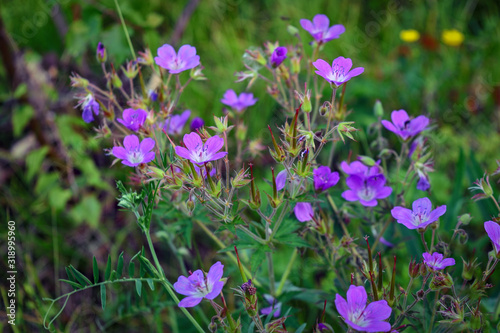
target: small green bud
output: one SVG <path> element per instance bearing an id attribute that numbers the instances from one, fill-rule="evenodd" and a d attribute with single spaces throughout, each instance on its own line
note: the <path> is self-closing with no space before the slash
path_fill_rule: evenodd
<path id="1" fill-rule="evenodd" d="M 472 219 L 471 215 L 467 213 L 467 214 L 460 215 L 458 219 L 461 225 L 468 225 Z"/>
<path id="2" fill-rule="evenodd" d="M 382 104 L 378 99 L 375 103 L 374 108 L 374 115 L 378 118 L 382 118 L 384 114 L 384 112 Z"/>
<path id="3" fill-rule="evenodd" d="M 292 25 L 288 25 L 287 27 L 287 31 L 290 35 L 295 36 L 299 33 L 298 27 L 297 29 L 296 27 Z"/>

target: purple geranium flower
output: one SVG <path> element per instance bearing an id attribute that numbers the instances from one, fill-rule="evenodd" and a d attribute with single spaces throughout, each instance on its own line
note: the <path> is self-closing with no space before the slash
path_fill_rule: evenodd
<path id="1" fill-rule="evenodd" d="M 265 315 L 269 315 L 274 310 L 273 317 L 279 317 L 281 312 L 282 303 L 277 301 L 275 298 L 270 295 L 266 294 L 263 295 L 264 298 L 271 306 L 261 309 L 261 314 Z"/>
<path id="2" fill-rule="evenodd" d="M 117 119 L 117 121 L 124 125 L 127 128 L 133 131 L 138 131 L 144 123 L 148 115 L 148 114 L 145 110 L 141 109 L 137 109 L 135 110 L 131 108 L 130 108 L 123 110 L 122 118 L 124 119 Z"/>
<path id="3" fill-rule="evenodd" d="M 221 102 L 226 105 L 234 109 L 238 112 L 242 112 L 244 110 L 248 107 L 254 105 L 258 99 L 254 97 L 252 93 L 241 93 L 238 97 L 233 89 L 231 89 L 226 91 Z"/>
<path id="4" fill-rule="evenodd" d="M 382 173 L 382 171 L 378 163 L 371 167 L 366 166 L 366 165 L 359 161 L 355 161 L 349 164 L 345 161 L 341 163 L 341 167 L 344 172 L 350 176 L 356 175 L 362 178 L 368 178 L 368 177 L 377 175 Z"/>
<path id="5" fill-rule="evenodd" d="M 94 98 L 92 94 L 88 94 L 81 104 L 83 109 L 82 118 L 86 123 L 91 123 L 94 119 L 94 114 L 97 115 L 99 114 L 99 104 Z"/>
<path id="6" fill-rule="evenodd" d="M 105 62 L 107 57 L 106 50 L 104 46 L 101 42 L 99 42 L 96 51 L 96 56 L 99 62 Z"/>
<path id="7" fill-rule="evenodd" d="M 426 197 L 415 200 L 412 205 L 412 210 L 406 208 L 398 206 L 399 207 L 394 207 L 391 211 L 392 216 L 396 219 L 398 223 L 405 225 L 409 229 L 419 229 L 427 227 L 430 224 L 438 220 L 439 217 L 443 215 L 446 211 L 446 205 L 440 206 L 433 210 L 431 201 Z"/>
<path id="8" fill-rule="evenodd" d="M 338 172 L 332 172 L 328 166 L 321 166 L 313 171 L 314 187 L 316 191 L 324 191 L 332 187 L 338 183 L 340 177 Z"/>
<path id="9" fill-rule="evenodd" d="M 496 254 L 500 254 L 500 225 L 497 223 L 492 221 L 488 221 L 484 223 L 484 228 L 492 242 Z"/>
<path id="10" fill-rule="evenodd" d="M 351 70 L 352 64 L 352 60 L 348 58 L 339 57 L 333 60 L 331 67 L 325 60 L 319 59 L 313 63 L 314 67 L 318 70 L 314 72 L 324 78 L 329 82 L 332 83 L 337 87 L 348 81 L 353 77 L 360 75 L 364 72 L 364 67 L 358 67 Z"/>
<path id="11" fill-rule="evenodd" d="M 285 47 L 277 47 L 273 52 L 271 56 L 271 65 L 274 67 L 278 67 L 287 57 L 287 48 Z"/>
<path id="12" fill-rule="evenodd" d="M 410 118 L 405 110 L 394 110 L 391 114 L 392 123 L 386 120 L 382 120 L 381 122 L 384 127 L 389 130 L 400 136 L 403 140 L 407 140 L 423 131 L 429 124 L 429 119 L 425 116 L 421 115 L 414 119 L 410 119 Z"/>
<path id="13" fill-rule="evenodd" d="M 135 135 L 132 134 L 125 137 L 123 143 L 124 147 L 115 146 L 112 150 L 112 154 L 117 158 L 122 159 L 122 164 L 133 167 L 137 166 L 142 163 L 147 163 L 152 161 L 155 157 L 155 152 L 150 151 L 155 147 L 155 141 L 150 138 L 146 138 L 139 143 L 139 138 Z"/>
<path id="14" fill-rule="evenodd" d="M 430 183 L 428 178 L 427 175 L 423 174 L 422 174 L 420 175 L 419 176 L 419 180 L 418 180 L 416 188 L 419 190 L 423 191 L 427 191 L 430 187 Z"/>
<path id="15" fill-rule="evenodd" d="M 189 160 L 193 163 L 201 166 L 206 162 L 217 160 L 227 155 L 227 152 L 218 152 L 224 146 L 224 139 L 218 136 L 214 136 L 210 138 L 203 144 L 200 136 L 197 133 L 193 132 L 192 133 L 184 135 L 183 140 L 185 147 L 177 146 L 175 148 L 176 155 Z"/>
<path id="16" fill-rule="evenodd" d="M 157 100 L 158 96 L 158 95 L 155 90 L 150 90 L 152 89 L 148 90 L 148 96 L 151 101 L 154 102 Z"/>
<path id="17" fill-rule="evenodd" d="M 191 112 L 190 110 L 186 110 L 180 115 L 173 115 L 165 121 L 163 128 L 168 134 L 177 135 L 182 133 L 183 128 L 190 116 Z"/>
<path id="18" fill-rule="evenodd" d="M 200 57 L 196 53 L 196 48 L 189 45 L 185 45 L 181 46 L 177 54 L 172 46 L 168 44 L 164 44 L 164 45 L 157 49 L 158 56 L 154 58 L 157 65 L 163 68 L 168 70 L 172 74 L 176 74 L 186 70 L 192 69 L 200 64 Z"/>
<path id="19" fill-rule="evenodd" d="M 278 173 L 275 180 L 276 182 L 277 191 L 279 191 L 281 190 L 285 187 L 287 179 L 287 173 L 286 169 Z"/>
<path id="20" fill-rule="evenodd" d="M 294 212 L 297 219 L 301 222 L 305 222 L 310 221 L 313 219 L 314 213 L 313 209 L 310 203 L 308 202 L 298 202 L 295 206 L 294 208 Z"/>
<path id="21" fill-rule="evenodd" d="M 381 174 L 378 175 L 372 176 L 365 178 L 355 175 L 351 176 L 346 179 L 346 184 L 351 189 L 342 193 L 343 198 L 348 201 L 359 201 L 364 206 L 377 206 L 377 199 L 383 199 L 389 196 L 392 192 L 392 187 L 384 186 L 386 182 L 386 178 Z"/>
<path id="22" fill-rule="evenodd" d="M 313 19 L 313 23 L 309 20 L 305 19 L 301 19 L 300 22 L 302 28 L 309 32 L 315 40 L 319 43 L 325 43 L 333 39 L 339 38 L 340 35 L 345 32 L 345 28 L 343 25 L 339 24 L 329 27 L 329 20 L 327 16 L 322 14 L 317 14 Z"/>
<path id="23" fill-rule="evenodd" d="M 193 307 L 200 303 L 203 298 L 211 300 L 217 297 L 222 290 L 224 283 L 221 279 L 223 275 L 223 266 L 220 262 L 216 262 L 210 269 L 206 277 L 201 270 L 197 270 L 188 277 L 180 276 L 177 281 L 173 286 L 176 292 L 183 295 L 188 296 L 179 302 L 178 307 Z"/>
<path id="24" fill-rule="evenodd" d="M 452 258 L 448 258 L 444 259 L 442 254 L 441 254 L 437 252 L 432 253 L 432 255 L 426 252 L 424 254 L 423 252 L 424 263 L 432 270 L 441 270 L 449 266 L 451 266 L 455 265 L 455 260 Z"/>
<path id="25" fill-rule="evenodd" d="M 383 321 L 390 317 L 392 310 L 385 300 L 376 301 L 366 305 L 367 301 L 367 294 L 365 288 L 362 286 L 351 285 L 347 292 L 347 302 L 343 297 L 336 293 L 335 304 L 337 310 L 347 324 L 355 330 L 366 332 L 387 332 L 391 330 L 391 326 L 390 323 Z"/>
<path id="26" fill-rule="evenodd" d="M 199 117 L 195 117 L 191 122 L 190 127 L 191 131 L 196 131 L 196 129 L 202 128 L 204 125 L 205 124 L 203 119 Z"/>

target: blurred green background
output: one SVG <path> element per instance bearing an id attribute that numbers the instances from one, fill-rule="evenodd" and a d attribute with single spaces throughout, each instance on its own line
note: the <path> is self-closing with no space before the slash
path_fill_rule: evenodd
<path id="1" fill-rule="evenodd" d="M 489 202 L 472 203 L 467 188 L 486 171 L 495 171 L 500 141 L 500 68 L 496 64 L 500 58 L 500 5 L 495 1 L 359 1 L 241 0 L 143 1 L 119 0 L 120 6 L 136 51 L 149 47 L 155 55 L 157 47 L 165 43 L 195 45 L 208 80 L 191 84 L 181 98 L 181 108 L 188 108 L 211 125 L 213 115 L 222 116 L 221 98 L 226 89 L 245 90 L 246 83 L 235 83 L 234 72 L 244 70 L 241 60 L 245 50 L 271 40 L 285 45 L 297 42 L 287 31 L 288 24 L 299 28 L 302 40 L 311 41 L 310 36 L 300 28 L 299 20 L 321 13 L 328 15 L 332 24 L 342 23 L 347 30 L 340 38 L 326 44 L 320 57 L 330 61 L 338 56 L 351 57 L 355 66 L 364 66 L 365 73 L 349 84 L 346 102 L 354 111 L 349 119 L 356 121 L 358 143 L 351 142 L 339 148 L 338 161 L 346 158 L 349 152 L 377 157 L 369 148 L 373 136 L 368 127 L 377 120 L 372 111 L 375 100 L 382 100 L 387 120 L 392 110 L 405 109 L 412 116 L 424 114 L 432 118 L 434 130 L 430 136 L 430 144 L 435 154 L 435 172 L 431 174 L 431 193 L 436 203 L 449 205 L 445 227 L 452 229 L 457 215 L 470 211 L 476 223 L 468 229 L 470 240 L 467 247 L 489 246 L 482 236 L 482 221 L 488 220 L 495 210 Z M 112 160 L 102 150 L 113 145 L 109 140 L 94 140 L 93 125 L 83 123 L 68 76 L 75 72 L 95 82 L 103 83 L 94 50 L 100 40 L 106 46 L 110 61 L 117 66 L 132 58 L 113 1 L 34 0 L 14 1 L 1 0 L 0 44 L 2 60 L 0 68 L 0 196 L 2 221 L 16 220 L 18 244 L 17 257 L 21 273 L 18 277 L 18 332 L 39 331 L 47 306 L 41 298 L 61 294 L 61 285 L 56 279 L 64 277 L 64 267 L 71 264 L 90 276 L 92 255 L 103 265 L 108 252 L 115 258 L 123 249 L 126 258 L 139 250 L 143 242 L 132 217 L 117 210 L 115 178 L 126 180 L 126 168 L 109 167 Z M 125 310 L 109 306 L 103 313 L 99 308 L 96 293 L 86 292 L 73 298 L 59 320 L 61 331 L 97 331 L 101 329 L 139 331 L 161 327 L 161 315 L 174 310 L 169 303 L 156 313 L 149 313 L 144 298 Z M 263 81 L 249 88 L 260 101 L 244 115 L 250 137 L 268 145 L 267 124 L 283 122 L 278 105 L 267 95 Z M 271 161 L 266 151 L 255 160 L 260 178 L 270 178 Z M 443 43 L 442 32 L 449 29 L 457 29 L 465 37 L 461 45 L 453 46 Z M 157 242 L 162 261 L 168 266 L 177 256 L 165 243 Z M 420 40 L 410 43 L 400 39 L 400 31 L 413 28 L 420 33 Z M 313 273 L 306 280 L 310 287 L 329 289 L 317 284 Z M 150 292 L 150 302 L 165 302 L 159 295 Z M 2 313 L 0 328 L 8 329 Z M 200 246 L 215 251 L 206 240 Z M 118 287 L 115 298 L 124 297 Z M 314 322 L 316 312 L 307 319 Z M 284 262 L 276 271 L 284 271 Z M 395 143 L 395 136 L 385 133 Z"/>

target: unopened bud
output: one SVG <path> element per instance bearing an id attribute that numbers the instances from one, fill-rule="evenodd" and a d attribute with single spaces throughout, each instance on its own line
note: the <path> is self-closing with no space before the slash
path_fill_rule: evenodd
<path id="1" fill-rule="evenodd" d="M 296 27 L 292 25 L 288 25 L 287 27 L 287 31 L 290 35 L 294 36 L 298 34 L 299 32 L 298 28 L 296 28 Z"/>
<path id="2" fill-rule="evenodd" d="M 467 213 L 467 214 L 460 215 L 458 219 L 461 225 L 468 225 L 472 219 L 471 215 Z"/>
<path id="3" fill-rule="evenodd" d="M 298 74 L 300 71 L 301 67 L 300 62 L 301 62 L 301 58 L 295 56 L 291 58 L 291 70 L 292 74 Z"/>
<path id="4" fill-rule="evenodd" d="M 370 157 L 366 156 L 359 155 L 358 158 L 361 162 L 367 166 L 371 167 L 375 165 L 376 163 L 374 159 Z"/>
<path id="5" fill-rule="evenodd" d="M 193 212 L 195 207 L 195 205 L 194 201 L 190 198 L 186 203 L 186 206 L 189 212 Z"/>
<path id="6" fill-rule="evenodd" d="M 331 103 L 327 101 L 323 103 L 323 104 L 320 108 L 319 112 L 321 116 L 325 116 L 329 115 L 331 108 Z"/>
<path id="7" fill-rule="evenodd" d="M 107 58 L 107 54 L 106 49 L 102 43 L 100 42 L 99 42 L 96 50 L 96 54 L 97 60 L 101 63 L 102 63 L 106 62 Z"/>
<path id="8" fill-rule="evenodd" d="M 378 99 L 375 103 L 374 108 L 374 115 L 378 118 L 382 118 L 384 114 L 384 112 L 382 104 Z"/>

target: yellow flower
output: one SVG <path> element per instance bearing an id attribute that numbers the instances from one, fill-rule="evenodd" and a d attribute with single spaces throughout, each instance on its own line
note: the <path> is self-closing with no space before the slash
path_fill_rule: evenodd
<path id="1" fill-rule="evenodd" d="M 410 43 L 418 41 L 420 37 L 420 35 L 418 31 L 413 29 L 408 29 L 410 30 L 402 30 L 400 33 L 400 39 L 406 42 Z"/>
<path id="2" fill-rule="evenodd" d="M 452 30 L 444 30 L 442 33 L 442 41 L 447 45 L 457 47 L 461 45 L 463 43 L 464 39 L 464 35 L 459 31 L 455 29 L 450 29 Z"/>

